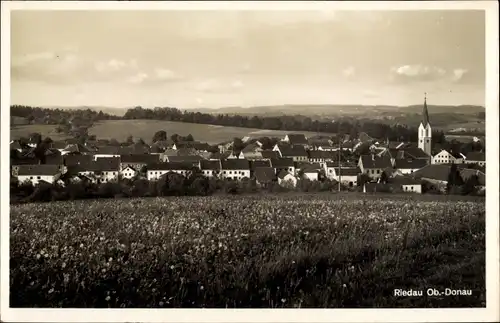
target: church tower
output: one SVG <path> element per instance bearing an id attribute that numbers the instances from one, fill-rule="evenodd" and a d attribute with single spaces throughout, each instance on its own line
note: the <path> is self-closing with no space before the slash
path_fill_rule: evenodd
<path id="1" fill-rule="evenodd" d="M 431 156 L 432 131 L 429 120 L 428 112 L 427 108 L 426 95 L 424 97 L 424 102 L 422 116 L 422 120 L 419 126 L 418 131 L 418 147 L 422 150 L 428 155 Z"/>

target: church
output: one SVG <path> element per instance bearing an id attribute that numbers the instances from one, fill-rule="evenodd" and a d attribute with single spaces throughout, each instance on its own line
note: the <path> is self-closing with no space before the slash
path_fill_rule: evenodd
<path id="1" fill-rule="evenodd" d="M 427 105 L 426 94 L 424 97 L 424 102 L 422 114 L 422 120 L 419 126 L 418 131 L 418 148 L 425 152 L 429 156 L 431 156 L 432 132 L 431 126 L 429 120 Z"/>

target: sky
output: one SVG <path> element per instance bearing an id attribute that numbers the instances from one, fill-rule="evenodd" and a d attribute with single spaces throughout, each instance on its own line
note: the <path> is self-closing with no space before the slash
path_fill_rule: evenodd
<path id="1" fill-rule="evenodd" d="M 185 109 L 292 104 L 330 104 L 403 105 L 421 104 L 426 92 L 429 104 L 446 105 L 485 104 L 485 17 L 482 11 L 449 10 L 393 11 L 185 11 L 46 11 L 13 11 L 11 15 L 11 103 L 41 106 L 101 106 L 122 108 L 140 105 L 144 107 L 167 106 Z"/>

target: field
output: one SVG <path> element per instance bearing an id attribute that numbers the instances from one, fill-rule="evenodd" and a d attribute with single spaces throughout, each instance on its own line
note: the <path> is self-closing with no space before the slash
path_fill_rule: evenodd
<path id="1" fill-rule="evenodd" d="M 68 136 L 62 133 L 57 133 L 55 129 L 56 129 L 57 125 L 46 125 L 34 124 L 32 125 L 23 125 L 11 126 L 11 140 L 18 139 L 22 137 L 26 138 L 32 133 L 40 133 L 42 136 L 42 138 L 49 137 L 54 141 L 59 140 L 63 140 L 69 138 Z"/>
<path id="2" fill-rule="evenodd" d="M 186 197 L 73 201 L 39 204 L 11 205 L 10 264 L 10 307 L 133 307 L 284 308 L 332 307 L 337 308 L 374 307 L 485 307 L 485 199 L 449 200 L 428 196 L 424 198 L 407 196 L 323 194 L 293 194 L 287 195 Z M 471 290 L 470 296 L 426 296 L 426 288 Z M 394 297 L 394 289 L 424 290 L 424 297 Z"/>
<path id="3" fill-rule="evenodd" d="M 266 130 L 250 128 L 230 127 L 202 124 L 176 122 L 155 120 L 109 120 L 95 124 L 89 131 L 90 135 L 95 135 L 99 138 L 113 138 L 124 141 L 130 134 L 136 138 L 142 138 L 147 141 L 151 140 L 155 132 L 161 130 L 165 130 L 169 136 L 175 133 L 182 135 L 192 134 L 195 139 L 213 144 L 231 140 L 235 137 L 254 136 L 277 136 L 282 137 L 291 131 L 284 131 Z M 305 132 L 306 136 L 318 134 L 313 132 Z"/>

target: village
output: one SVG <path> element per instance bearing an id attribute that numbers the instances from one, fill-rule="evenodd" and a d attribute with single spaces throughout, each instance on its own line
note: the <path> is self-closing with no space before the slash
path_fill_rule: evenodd
<path id="1" fill-rule="evenodd" d="M 219 152 L 209 152 L 209 144 L 196 141 L 159 140 L 149 145 L 142 141 L 125 146 L 100 145 L 96 142 L 88 141 L 84 144 L 65 142 L 51 142 L 43 162 L 32 156 L 37 143 L 31 142 L 24 145 L 18 141 L 12 141 L 10 147 L 15 156 L 11 159 L 12 175 L 20 183 L 29 183 L 36 185 L 45 182 L 63 184 L 69 182 L 87 181 L 98 184 L 127 179 L 144 178 L 151 182 L 170 172 L 186 176 L 196 171 L 209 178 L 213 177 L 224 180 L 237 180 L 252 179 L 261 187 L 277 181 L 278 185 L 294 188 L 299 180 L 320 181 L 328 180 L 338 182 L 338 190 L 353 190 L 365 192 L 405 192 L 422 193 L 422 185 L 425 181 L 445 193 L 451 168 L 454 164 L 464 182 L 473 175 L 476 179 L 474 186 L 481 190 L 485 189 L 485 151 L 473 151 L 466 155 L 442 150 L 432 155 L 432 134 L 426 102 L 424 102 L 418 143 L 376 140 L 363 132 L 357 139 L 346 136 L 339 142 L 323 136 L 307 138 L 304 134 L 291 133 L 279 139 L 272 149 L 263 149 L 261 141 L 246 137 L 240 139 L 244 146 L 240 151 L 233 149 L 234 141 L 218 145 Z M 369 145 L 369 154 L 359 154 L 359 147 Z"/>

